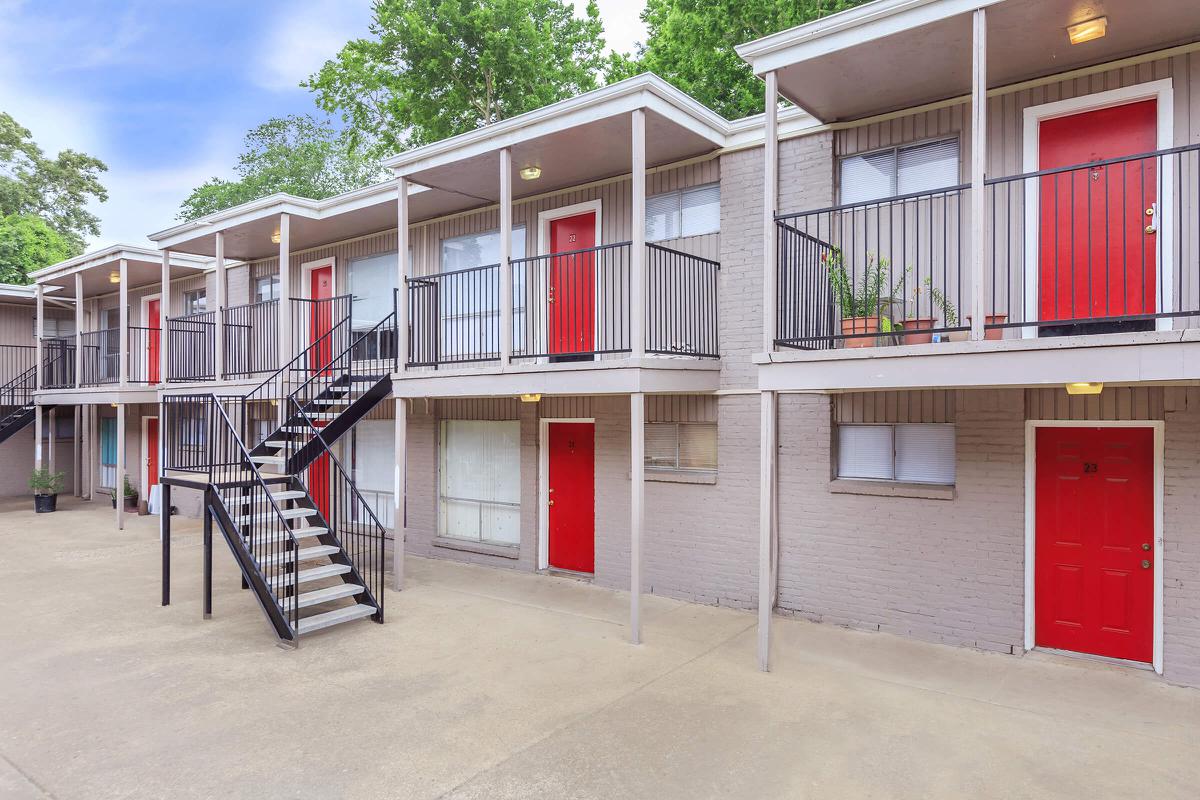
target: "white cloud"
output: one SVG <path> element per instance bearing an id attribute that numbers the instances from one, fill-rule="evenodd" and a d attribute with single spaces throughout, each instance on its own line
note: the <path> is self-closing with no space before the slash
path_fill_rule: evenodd
<path id="1" fill-rule="evenodd" d="M 623 53 L 628 53 L 634 51 L 636 43 L 645 41 L 646 29 L 640 18 L 640 14 L 644 7 L 644 0 L 596 0 L 604 27 L 607 48 Z M 574 0 L 577 15 L 583 15 L 588 0 Z"/>
<path id="2" fill-rule="evenodd" d="M 300 82 L 308 78 L 339 51 L 350 39 L 366 36 L 371 17 L 369 0 L 301 0 L 287 4 L 275 14 L 268 16 L 273 26 L 264 34 L 257 68 L 250 78 L 260 87 L 276 91 L 295 90 Z"/>

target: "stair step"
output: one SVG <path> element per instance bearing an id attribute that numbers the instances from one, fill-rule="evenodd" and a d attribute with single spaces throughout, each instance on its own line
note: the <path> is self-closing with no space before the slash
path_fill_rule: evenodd
<path id="1" fill-rule="evenodd" d="M 309 412 L 305 415 L 312 420 L 330 420 L 335 419 L 340 416 L 340 412 Z"/>
<path id="2" fill-rule="evenodd" d="M 307 497 L 307 493 L 300 490 L 287 490 L 273 493 L 269 495 L 278 503 Z M 254 498 L 251 494 L 244 496 L 234 496 L 227 499 L 227 505 L 233 507 L 240 505 L 244 507 L 250 504 Z"/>
<path id="3" fill-rule="evenodd" d="M 265 543 L 293 538 L 301 540 L 327 534 L 329 532 L 327 528 L 320 526 L 311 526 L 291 529 L 291 537 L 282 531 L 276 531 L 260 537 L 256 536 L 254 540 Z"/>
<path id="4" fill-rule="evenodd" d="M 232 518 L 234 523 L 239 525 L 248 523 L 259 520 L 266 521 L 277 519 L 273 509 L 267 511 L 251 514 L 242 515 Z M 286 520 L 298 519 L 316 515 L 320 512 L 313 508 L 301 507 L 297 508 L 280 509 L 280 514 Z"/>
<path id="5" fill-rule="evenodd" d="M 286 458 L 282 456 L 262 455 L 251 455 L 251 460 L 256 463 L 263 464 L 282 465 L 286 462 Z"/>
<path id="6" fill-rule="evenodd" d="M 298 631 L 301 635 L 342 623 L 368 617 L 376 613 L 376 608 L 370 605 L 358 604 L 301 619 L 298 624 Z"/>
<path id="7" fill-rule="evenodd" d="M 287 440 L 272 439 L 274 440 L 266 440 L 263 444 L 267 447 L 275 449 L 281 449 L 288 445 Z"/>
<path id="8" fill-rule="evenodd" d="M 294 550 L 277 552 L 261 560 L 260 563 L 266 566 L 281 562 L 291 562 L 295 556 L 299 555 L 299 560 L 303 561 L 335 554 L 341 551 L 339 547 L 328 545 L 318 545 L 311 547 Z"/>
<path id="9" fill-rule="evenodd" d="M 351 572 L 352 568 L 348 565 L 340 564 L 330 564 L 299 571 L 298 576 L 300 584 L 326 578 L 333 577 Z M 290 572 L 276 578 L 273 582 L 277 587 L 284 587 L 292 585 L 293 576 Z"/>
<path id="10" fill-rule="evenodd" d="M 313 405 L 326 406 L 331 406 L 348 405 L 348 401 L 344 399 L 335 399 L 318 398 L 309 402 Z"/>
<path id="11" fill-rule="evenodd" d="M 298 607 L 304 608 L 330 601 L 356 595 L 365 591 L 364 587 L 356 584 L 343 583 L 337 586 L 330 587 L 299 594 L 297 598 Z M 281 606 L 285 606 L 287 601 L 281 601 Z"/>
<path id="12" fill-rule="evenodd" d="M 280 430 L 287 433 L 302 433 L 306 434 L 311 432 L 311 428 L 307 426 L 283 426 Z"/>

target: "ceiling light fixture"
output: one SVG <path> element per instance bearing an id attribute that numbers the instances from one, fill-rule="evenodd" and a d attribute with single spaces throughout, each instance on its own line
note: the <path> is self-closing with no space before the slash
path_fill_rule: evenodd
<path id="1" fill-rule="evenodd" d="M 1071 45 L 1075 45 L 1102 38 L 1106 35 L 1107 17 L 1101 16 L 1066 27 Z"/>
<path id="2" fill-rule="evenodd" d="M 1101 382 L 1072 382 L 1066 384 L 1065 387 L 1069 395 L 1100 395 L 1105 385 Z"/>
<path id="3" fill-rule="evenodd" d="M 117 269 L 110 272 L 109 279 L 110 284 L 120 284 L 120 273 Z"/>
<path id="4" fill-rule="evenodd" d="M 539 166 L 526 166 L 520 170 L 520 176 L 523 180 L 530 181 L 540 178 L 542 171 Z"/>
<path id="5" fill-rule="evenodd" d="M 281 232 L 277 227 L 272 233 L 270 239 L 273 244 L 279 244 L 281 241 Z"/>
<path id="6" fill-rule="evenodd" d="M 541 393 L 526 393 L 519 396 L 522 403 L 538 403 L 541 399 Z"/>

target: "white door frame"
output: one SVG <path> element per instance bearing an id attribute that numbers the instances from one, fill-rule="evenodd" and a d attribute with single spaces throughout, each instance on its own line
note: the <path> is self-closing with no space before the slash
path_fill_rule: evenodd
<path id="1" fill-rule="evenodd" d="M 148 445 L 148 421 L 152 419 L 157 421 L 160 417 L 156 414 L 141 416 L 140 449 L 140 475 L 139 494 L 149 504 L 149 484 L 148 463 L 150 451 Z M 158 430 L 160 465 L 161 472 L 161 454 L 162 430 L 160 425 Z"/>
<path id="2" fill-rule="evenodd" d="M 602 230 L 602 202 L 600 198 L 538 212 L 538 255 L 550 255 L 551 245 L 550 227 L 552 221 L 588 213 L 594 213 L 594 247 L 603 245 Z M 546 336 L 545 352 L 549 350 L 548 311 L 546 300 L 549 286 L 549 261 L 547 261 L 547 270 L 543 291 L 538 293 L 542 299 L 539 310 L 539 328 Z M 598 342 L 600 316 L 599 309 L 599 299 L 594 288 L 593 299 L 594 308 L 593 341 L 594 347 Z M 599 268 L 599 259 L 594 259 L 593 268 L 593 287 L 598 286 Z M 539 359 L 539 363 L 544 363 L 548 359 Z M 530 312 L 527 308 L 526 312 L 527 318 Z"/>
<path id="3" fill-rule="evenodd" d="M 1151 99 L 1157 101 L 1157 149 L 1173 148 L 1173 79 L 1167 78 L 1028 107 L 1023 111 L 1023 172 L 1031 173 L 1039 170 L 1039 125 L 1041 121 Z M 1038 320 L 1037 288 L 1040 284 L 1039 265 L 1040 178 L 1031 178 L 1024 181 L 1025 213 L 1025 320 Z M 1167 259 L 1157 258 L 1156 277 L 1162 287 L 1163 305 L 1159 312 L 1174 310 L 1173 283 L 1173 268 L 1168 255 L 1172 253 L 1173 235 L 1169 211 L 1173 202 L 1173 181 L 1159 169 L 1161 191 L 1157 197 L 1160 209 L 1157 235 L 1159 243 L 1155 254 L 1167 254 Z M 1172 318 L 1158 318 L 1156 322 L 1156 330 L 1171 330 Z M 1038 335 L 1038 326 L 1026 326 L 1021 329 L 1023 338 L 1032 338 Z"/>
<path id="4" fill-rule="evenodd" d="M 154 300 L 160 300 L 160 312 L 159 345 L 160 353 L 163 346 L 167 331 L 168 314 L 161 297 L 161 292 L 142 296 L 140 303 L 140 314 L 139 319 L 140 327 L 149 328 L 148 321 L 148 307 L 150 302 Z M 145 356 L 146 360 L 146 375 L 148 380 L 151 370 L 150 355 L 148 345 Z"/>
<path id="5" fill-rule="evenodd" d="M 311 273 L 315 270 L 331 266 L 331 275 L 334 288 L 334 296 L 338 296 L 338 270 L 335 256 L 330 256 L 325 258 L 301 263 L 301 287 L 300 298 L 311 299 Z"/>
<path id="6" fill-rule="evenodd" d="M 595 417 L 571 418 L 559 417 L 561 418 L 539 418 L 538 481 L 538 568 L 544 570 L 549 568 L 548 559 L 549 546 L 548 511 L 549 491 L 548 480 L 549 458 L 548 443 L 549 425 L 553 423 L 580 423 L 593 424 L 593 438 L 594 436 Z"/>
<path id="7" fill-rule="evenodd" d="M 1153 645 L 1152 666 L 1159 675 L 1163 673 L 1163 602 L 1164 590 L 1163 567 L 1164 531 L 1164 475 L 1165 423 L 1159 420 L 1100 421 L 1057 420 L 1027 420 L 1025 434 L 1025 534 L 1024 557 L 1025 651 L 1035 649 L 1035 584 L 1036 430 L 1043 427 L 1123 428 L 1151 428 L 1153 432 L 1153 531 L 1154 538 L 1153 569 Z"/>

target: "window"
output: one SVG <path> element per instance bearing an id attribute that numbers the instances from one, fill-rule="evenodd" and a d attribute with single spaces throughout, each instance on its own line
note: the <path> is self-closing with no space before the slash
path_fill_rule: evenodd
<path id="1" fill-rule="evenodd" d="M 955 185 L 959 182 L 959 151 L 957 139 L 945 139 L 844 157 L 840 163 L 841 204 L 856 203 L 933 190 Z"/>
<path id="2" fill-rule="evenodd" d="M 351 260 L 349 266 L 350 291 L 352 295 L 352 329 L 356 335 L 365 334 L 394 311 L 394 293 L 397 283 L 396 253 L 384 253 Z M 352 358 L 359 360 L 390 358 L 394 355 L 395 343 L 394 333 L 388 330 L 378 330 L 357 344 Z M 411 273 L 411 249 L 408 254 Z"/>
<path id="3" fill-rule="evenodd" d="M 394 529 L 395 425 L 393 420 L 362 420 L 351 429 L 351 449 L 350 466 L 352 477 L 360 493 L 384 528 Z M 400 413 L 406 413 L 403 404 L 398 404 Z"/>
<path id="4" fill-rule="evenodd" d="M 448 359 L 485 358 L 499 353 L 495 320 L 499 315 L 499 271 L 485 272 L 483 279 L 469 277 L 444 279 L 439 286 L 441 330 L 441 357 Z M 499 231 L 492 231 L 442 240 L 441 267 L 443 272 L 493 265 L 499 262 Z M 513 290 L 514 304 L 513 325 L 515 342 L 524 339 L 525 269 L 515 269 Z M 511 244 L 512 258 L 523 258 L 526 251 L 526 232 L 523 226 L 513 228 Z"/>
<path id="5" fill-rule="evenodd" d="M 443 239 L 441 249 L 441 271 L 449 271 L 496 264 L 500 261 L 500 240 L 499 229 Z M 526 250 L 526 232 L 524 226 L 514 226 L 511 239 L 511 258 L 523 258 Z"/>
<path id="6" fill-rule="evenodd" d="M 116 484 L 117 442 L 116 432 L 117 422 L 115 417 L 100 417 L 100 472 L 99 481 L 102 488 L 114 488 Z"/>
<path id="7" fill-rule="evenodd" d="M 489 544 L 518 545 L 520 540 L 520 422 L 514 421 L 445 420 L 441 423 L 439 457 L 439 512 L 438 531 L 440 536 Z"/>
<path id="8" fill-rule="evenodd" d="M 951 424 L 929 424 L 859 425 L 842 425 L 838 427 L 837 477 L 845 479 L 883 480 L 896 482 L 953 485 L 955 481 L 955 427 Z"/>
<path id="9" fill-rule="evenodd" d="M 266 302 L 279 299 L 279 274 L 273 274 L 271 275 L 265 275 L 254 278 L 253 283 L 253 294 L 254 302 L 259 303 Z"/>
<path id="10" fill-rule="evenodd" d="M 198 290 L 188 291 L 183 292 L 183 312 L 184 316 L 200 313 L 206 311 L 206 292 L 203 288 Z"/>
<path id="11" fill-rule="evenodd" d="M 70 317 L 57 319 L 46 314 L 43 319 L 43 338 L 56 338 L 74 336 L 75 332 L 74 318 Z M 33 327 L 36 332 L 36 314 L 33 319 Z"/>
<path id="12" fill-rule="evenodd" d="M 717 423 L 684 423 L 666 422 L 662 423 L 648 423 L 645 427 L 645 467 L 654 470 L 678 470 L 715 472 L 717 465 Z"/>
<path id="13" fill-rule="evenodd" d="M 646 199 L 646 241 L 658 241 L 720 232 L 720 189 L 716 183 L 652 196 Z"/>

